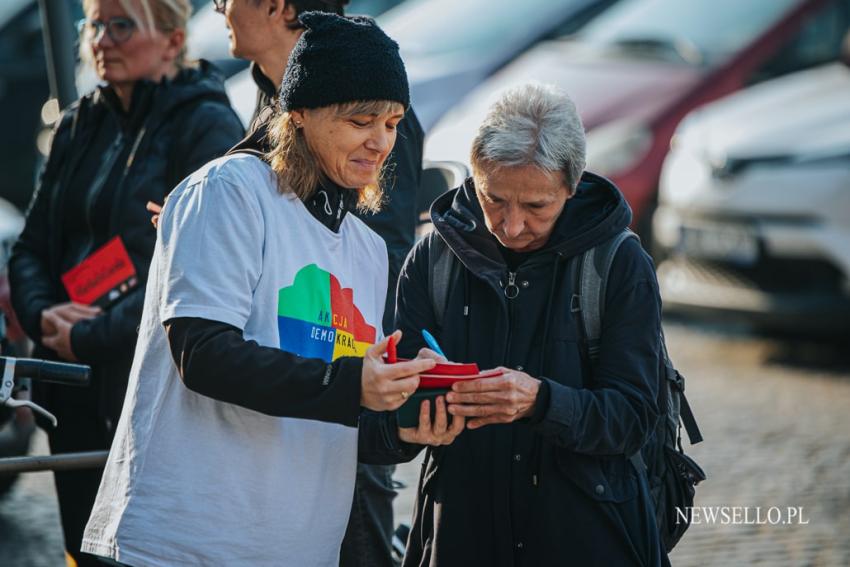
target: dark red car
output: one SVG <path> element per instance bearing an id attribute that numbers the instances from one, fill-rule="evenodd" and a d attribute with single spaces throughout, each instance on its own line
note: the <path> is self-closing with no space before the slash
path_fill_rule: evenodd
<path id="1" fill-rule="evenodd" d="M 543 42 L 481 85 L 433 129 L 427 141 L 425 155 L 430 160 L 452 160 L 468 163 L 469 146 L 490 103 L 507 87 L 531 81 L 551 83 L 565 90 L 574 99 L 588 134 L 588 169 L 611 178 L 624 192 L 635 213 L 635 227 L 646 234 L 656 202 L 660 169 L 678 123 L 693 108 L 760 81 L 838 58 L 843 34 L 850 25 L 850 0 L 621 0 L 573 35 Z"/>

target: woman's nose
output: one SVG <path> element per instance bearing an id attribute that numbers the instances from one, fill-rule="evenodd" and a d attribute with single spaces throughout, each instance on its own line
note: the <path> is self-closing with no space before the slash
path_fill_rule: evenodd
<path id="1" fill-rule="evenodd" d="M 91 41 L 94 48 L 101 49 L 105 47 L 110 47 L 114 46 L 114 43 L 109 35 L 105 26 L 104 26 L 97 29 Z"/>
<path id="2" fill-rule="evenodd" d="M 514 238 L 520 235 L 524 228 L 524 216 L 513 211 L 510 211 L 505 214 L 502 229 L 505 235 L 509 238 Z"/>
<path id="3" fill-rule="evenodd" d="M 374 129 L 367 143 L 367 147 L 371 150 L 383 153 L 389 150 L 393 144 L 395 135 L 394 132 L 387 131 L 387 129 L 381 126 Z"/>

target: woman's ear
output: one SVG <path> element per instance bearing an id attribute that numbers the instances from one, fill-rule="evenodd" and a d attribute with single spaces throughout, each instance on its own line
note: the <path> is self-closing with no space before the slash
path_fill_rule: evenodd
<path id="1" fill-rule="evenodd" d="M 277 21 L 281 21 L 286 28 L 297 21 L 297 14 L 295 6 L 291 1 L 281 0 L 267 0 L 267 12 L 270 17 Z"/>
<path id="2" fill-rule="evenodd" d="M 170 62 L 177 59 L 185 44 L 186 40 L 186 33 L 184 29 L 180 28 L 177 28 L 170 32 L 167 38 L 168 44 L 163 59 Z"/>
<path id="3" fill-rule="evenodd" d="M 303 125 L 305 116 L 305 110 L 294 110 L 290 111 L 290 118 L 295 127 L 299 128 Z"/>
<path id="4" fill-rule="evenodd" d="M 284 19 L 285 24 L 289 25 L 297 21 L 297 14 L 295 6 L 292 2 L 285 2 L 285 0 L 279 0 L 284 3 L 283 13 Z"/>

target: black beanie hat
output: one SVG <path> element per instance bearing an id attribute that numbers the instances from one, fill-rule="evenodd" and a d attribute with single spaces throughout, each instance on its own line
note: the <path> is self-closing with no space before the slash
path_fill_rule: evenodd
<path id="1" fill-rule="evenodd" d="M 407 108 L 409 104 L 409 90 L 406 72 L 399 51 L 398 44 L 386 35 L 370 17 L 345 17 L 323 12 L 305 12 L 298 17 L 306 29 L 291 52 L 281 88 L 280 103 L 283 112 L 305 108 L 317 108 L 346 102 L 380 100 L 397 101 Z"/>

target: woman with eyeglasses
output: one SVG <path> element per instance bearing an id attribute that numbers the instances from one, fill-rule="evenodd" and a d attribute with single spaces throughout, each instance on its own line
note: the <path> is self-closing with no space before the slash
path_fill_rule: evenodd
<path id="1" fill-rule="evenodd" d="M 52 147 L 28 213 L 25 228 L 13 251 L 9 269 L 13 305 L 26 331 L 35 344 L 35 356 L 88 364 L 93 368 L 92 386 L 84 389 L 40 385 L 32 395 L 59 418 L 59 427 L 47 429 L 51 452 L 58 453 L 109 448 L 123 401 L 141 317 L 146 279 L 156 237 L 145 203 L 160 202 L 186 175 L 225 152 L 244 135 L 241 123 L 231 108 L 220 76 L 205 62 L 189 62 L 186 56 L 186 25 L 191 12 L 190 0 L 83 0 L 85 18 L 80 25 L 80 46 L 84 61 L 92 63 L 103 84 L 67 108 L 54 133 Z M 80 554 L 82 532 L 99 485 L 102 469 L 55 473 L 66 550 L 80 567 L 99 564 L 93 556 Z"/>

